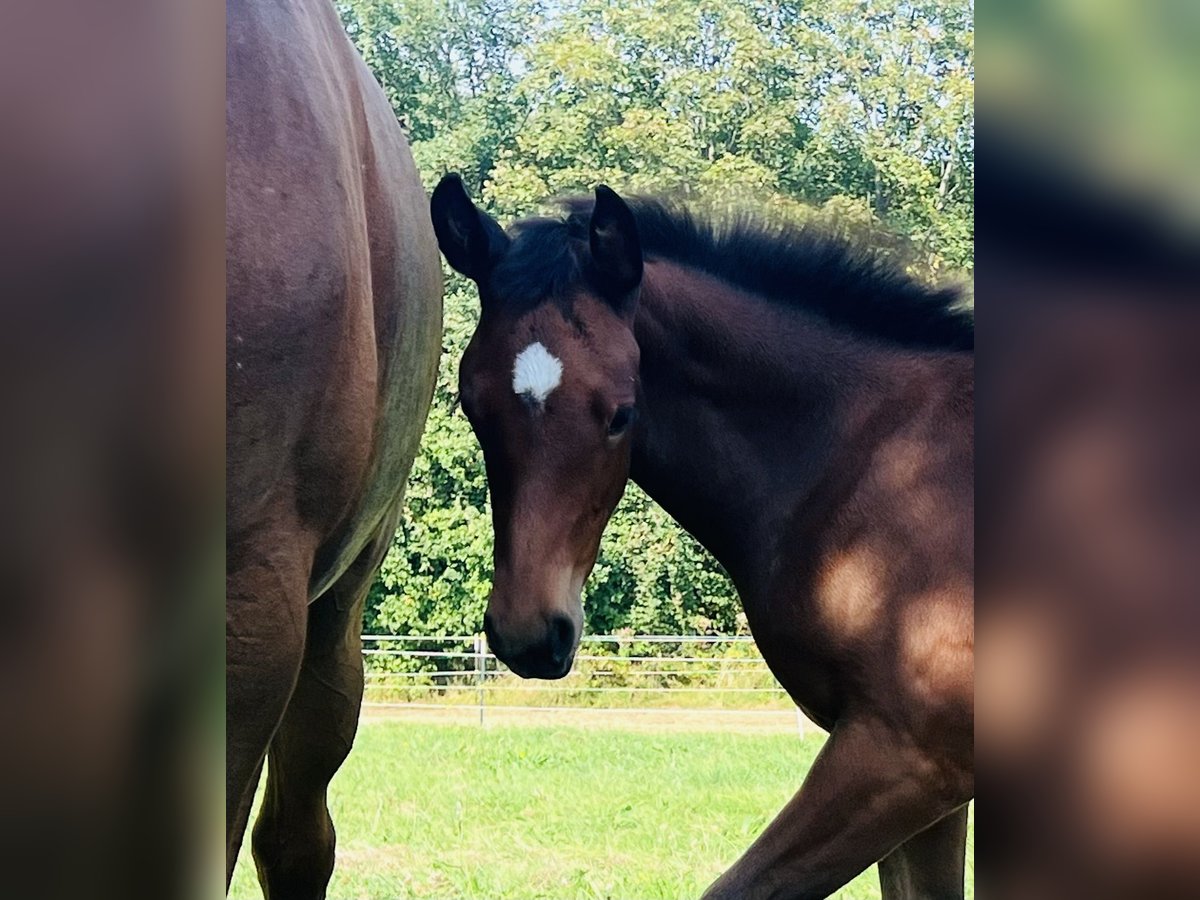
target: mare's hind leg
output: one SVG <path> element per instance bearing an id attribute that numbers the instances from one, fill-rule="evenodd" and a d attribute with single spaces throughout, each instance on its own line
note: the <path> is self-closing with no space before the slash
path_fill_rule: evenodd
<path id="1" fill-rule="evenodd" d="M 923 831 L 911 837 L 879 862 L 879 874 L 883 900 L 961 900 L 964 896 L 964 881 L 968 810 L 963 806 Z"/>
<path id="2" fill-rule="evenodd" d="M 970 776 L 948 770 L 876 722 L 848 721 L 837 724 L 797 794 L 742 857 L 704 893 L 705 900 L 812 900 L 826 897 L 908 839 L 966 802 Z"/>
<path id="3" fill-rule="evenodd" d="M 368 548 L 342 577 L 309 610 L 308 641 L 298 683 L 269 751 L 267 783 L 262 808 L 253 831 L 252 847 L 266 900 L 301 900 L 324 897 L 334 863 L 335 832 L 326 802 L 328 784 L 347 756 L 356 733 L 363 688 L 361 641 L 362 604 L 389 539 L 388 535 Z"/>
<path id="4" fill-rule="evenodd" d="M 230 538 L 227 542 L 226 714 L 227 718 L 226 825 L 227 888 L 240 847 L 269 742 L 283 716 L 299 670 L 304 651 L 308 583 L 311 567 L 311 542 L 295 528 L 274 528 L 257 531 L 253 539 Z"/>

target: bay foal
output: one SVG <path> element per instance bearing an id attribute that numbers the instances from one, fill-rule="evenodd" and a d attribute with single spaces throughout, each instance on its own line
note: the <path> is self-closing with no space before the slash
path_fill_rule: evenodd
<path id="1" fill-rule="evenodd" d="M 495 575 L 484 626 L 496 654 L 522 677 L 559 678 L 569 671 L 582 626 L 581 589 L 597 555 L 603 529 L 630 476 L 714 554 L 732 576 L 765 661 L 802 710 L 831 734 L 799 792 L 706 898 L 823 898 L 877 861 L 885 898 L 962 897 L 967 804 L 973 794 L 973 422 L 973 326 L 950 292 L 932 291 L 829 238 L 750 222 L 708 223 L 654 201 L 627 203 L 603 186 L 590 201 L 568 203 L 566 218 L 520 222 L 509 234 L 472 204 L 455 175 L 446 177 L 431 199 L 435 231 L 448 262 L 478 284 L 482 317 L 460 365 L 461 403 L 483 448 L 493 507 Z"/>

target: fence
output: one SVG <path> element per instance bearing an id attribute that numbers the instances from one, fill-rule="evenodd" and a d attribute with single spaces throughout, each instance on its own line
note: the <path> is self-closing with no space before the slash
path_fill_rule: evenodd
<path id="1" fill-rule="evenodd" d="M 659 635 L 610 635 L 582 637 L 571 675 L 555 682 L 517 679 L 489 650 L 484 635 L 431 636 L 370 635 L 363 637 L 367 687 L 363 705 L 366 715 L 450 714 L 484 723 L 491 718 L 559 721 L 568 716 L 598 723 L 619 720 L 622 724 L 675 725 L 685 727 L 790 730 L 811 728 L 775 681 L 750 637 Z"/>

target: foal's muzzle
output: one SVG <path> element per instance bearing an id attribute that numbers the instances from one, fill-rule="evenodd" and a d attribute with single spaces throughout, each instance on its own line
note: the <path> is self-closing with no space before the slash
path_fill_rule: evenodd
<path id="1" fill-rule="evenodd" d="M 515 673 L 522 678 L 559 679 L 569 674 L 580 634 L 575 622 L 566 615 L 555 613 L 543 619 L 543 631 L 539 634 L 506 634 L 489 612 L 484 617 L 484 629 L 491 651 Z"/>

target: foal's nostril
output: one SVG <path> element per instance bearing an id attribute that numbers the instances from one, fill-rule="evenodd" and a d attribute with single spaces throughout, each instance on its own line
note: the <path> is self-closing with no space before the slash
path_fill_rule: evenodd
<path id="1" fill-rule="evenodd" d="M 568 617 L 560 615 L 550 617 L 548 639 L 551 656 L 555 664 L 560 665 L 568 658 L 574 648 L 575 640 L 575 625 Z"/>

